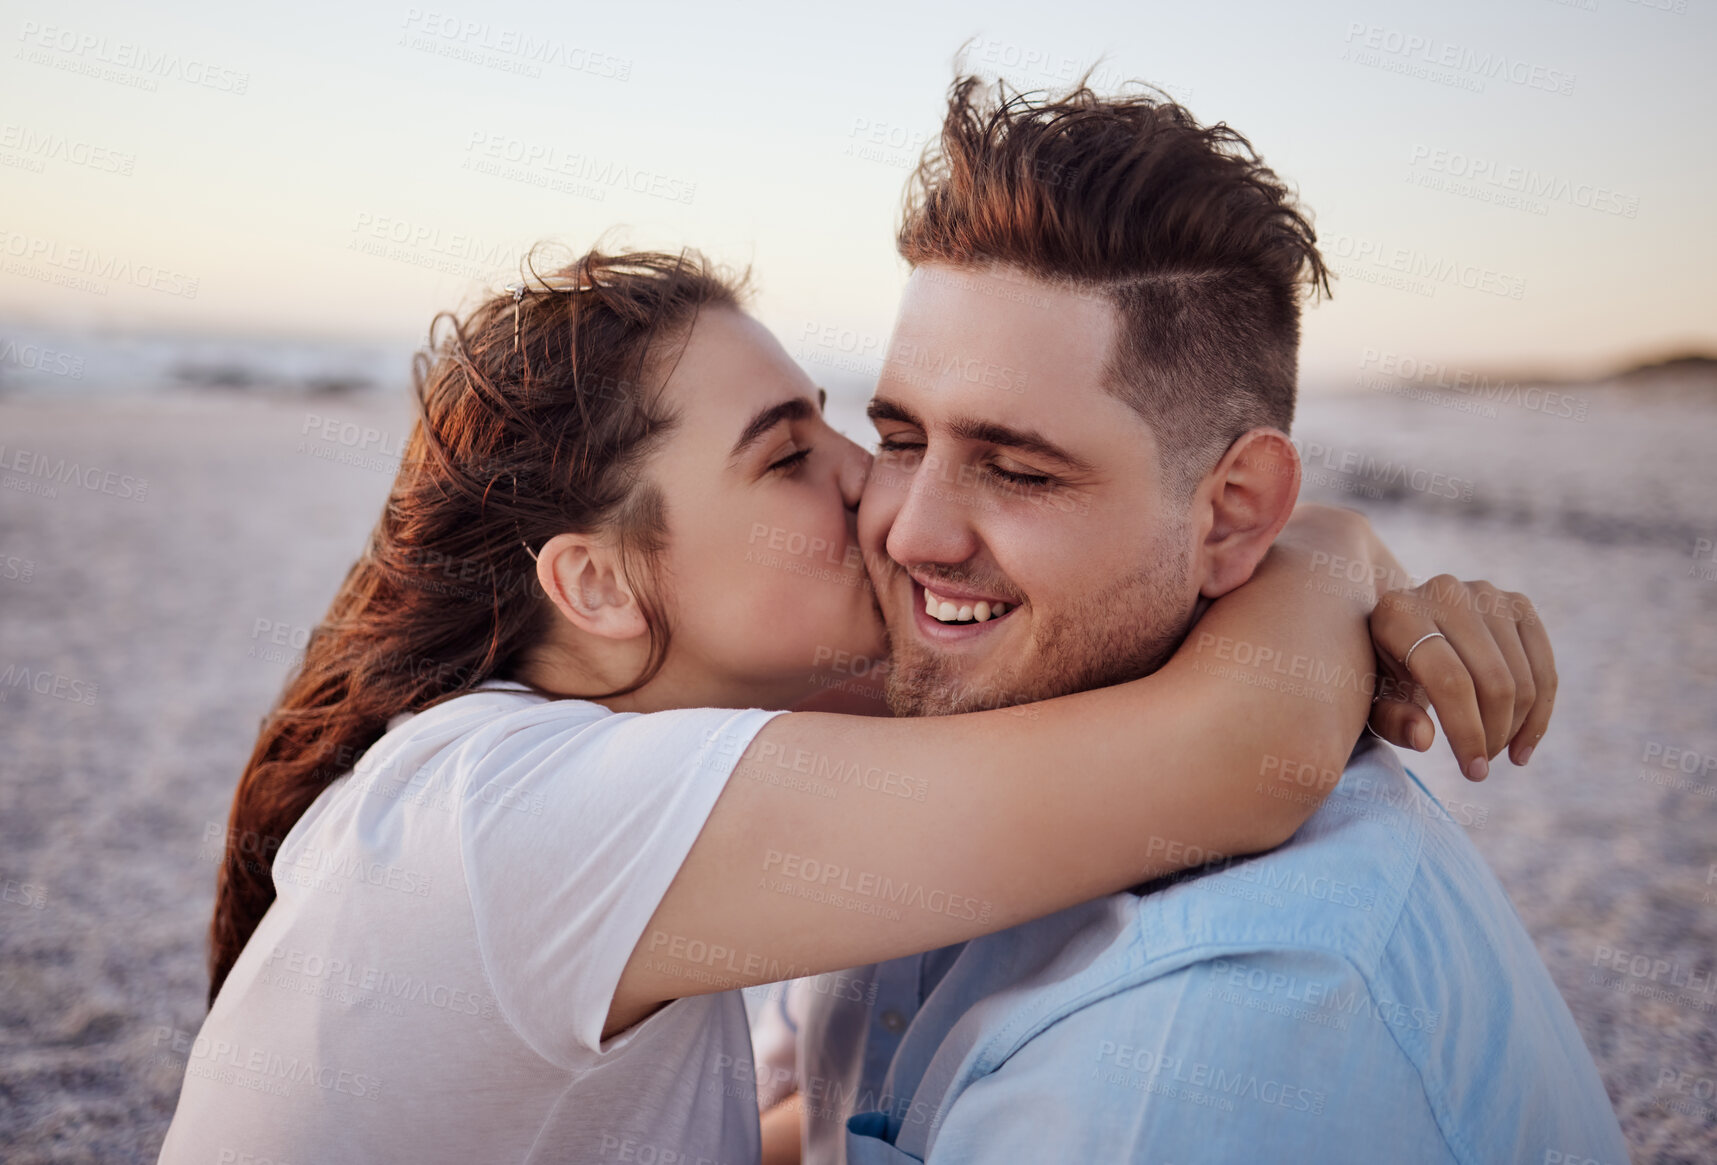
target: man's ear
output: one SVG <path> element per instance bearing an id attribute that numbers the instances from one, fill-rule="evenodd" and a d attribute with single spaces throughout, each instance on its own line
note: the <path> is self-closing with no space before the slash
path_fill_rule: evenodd
<path id="1" fill-rule="evenodd" d="M 561 615 L 579 630 L 610 640 L 630 640 L 648 633 L 648 623 L 626 577 L 618 547 L 605 540 L 586 534 L 566 533 L 551 538 L 537 554 L 538 581 Z"/>
<path id="2" fill-rule="evenodd" d="M 1210 524 L 1197 550 L 1202 596 L 1216 598 L 1247 582 L 1292 513 L 1299 493 L 1301 470 L 1297 451 L 1284 433 L 1274 428 L 1256 428 L 1239 437 L 1198 489 L 1195 512 L 1203 513 Z"/>

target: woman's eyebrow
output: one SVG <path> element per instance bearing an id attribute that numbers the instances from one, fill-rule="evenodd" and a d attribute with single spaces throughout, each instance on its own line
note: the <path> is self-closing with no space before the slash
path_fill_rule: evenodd
<path id="1" fill-rule="evenodd" d="M 795 397 L 764 408 L 753 416 L 742 431 L 729 456 L 729 462 L 736 460 L 751 446 L 782 421 L 806 420 L 816 416 L 816 408 L 804 397 Z"/>

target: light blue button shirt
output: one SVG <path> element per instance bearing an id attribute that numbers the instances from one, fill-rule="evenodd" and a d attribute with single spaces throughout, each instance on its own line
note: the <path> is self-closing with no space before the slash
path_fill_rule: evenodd
<path id="1" fill-rule="evenodd" d="M 1140 894 L 1117 894 L 964 945 L 846 973 L 873 988 L 804 994 L 797 1064 L 808 1111 L 807 1163 L 933 1162 L 1439 1162 L 1626 1163 L 1628 1154 L 1607 1095 L 1572 1018 L 1507 897 L 1462 830 L 1387 747 L 1368 738 L 1357 747 L 1334 793 L 1287 846 Z"/>

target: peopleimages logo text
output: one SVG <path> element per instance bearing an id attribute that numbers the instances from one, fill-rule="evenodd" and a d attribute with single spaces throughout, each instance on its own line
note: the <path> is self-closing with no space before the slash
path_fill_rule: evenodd
<path id="1" fill-rule="evenodd" d="M 1467 86 L 1481 92 L 1483 80 L 1499 80 L 1562 95 L 1570 95 L 1576 80 L 1575 74 L 1488 49 L 1484 50 L 1431 36 L 1355 21 L 1348 24 L 1345 40 L 1351 49 L 1361 49 L 1431 69 L 1440 69 L 1469 82 Z M 1381 64 L 1381 61 L 1360 61 L 1366 64 Z"/>

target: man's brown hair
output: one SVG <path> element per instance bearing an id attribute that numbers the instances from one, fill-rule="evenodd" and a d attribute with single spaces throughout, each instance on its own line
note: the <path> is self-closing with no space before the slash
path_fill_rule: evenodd
<path id="1" fill-rule="evenodd" d="M 1021 93 L 968 76 L 954 82 L 943 128 L 908 184 L 898 248 L 914 267 L 933 262 L 967 269 L 1001 264 L 1032 277 L 1102 296 L 1116 307 L 1121 333 L 1108 362 L 1107 387 L 1149 423 L 1164 453 L 1165 487 L 1185 499 L 1237 437 L 1255 426 L 1289 429 L 1294 413 L 1301 296 L 1330 290 L 1314 231 L 1286 185 L 1264 165 L 1247 140 L 1224 124 L 1202 127 L 1186 109 L 1153 91 L 1103 98 L 1082 84 L 1061 97 Z"/>

